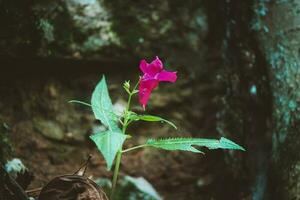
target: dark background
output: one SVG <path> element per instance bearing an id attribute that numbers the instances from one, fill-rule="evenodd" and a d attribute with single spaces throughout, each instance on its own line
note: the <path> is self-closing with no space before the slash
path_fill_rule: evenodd
<path id="1" fill-rule="evenodd" d="M 162 59 L 167 69 L 178 71 L 178 81 L 174 84 L 164 84 L 153 94 L 148 113 L 161 115 L 174 121 L 179 127 L 178 132 L 158 124 L 132 126 L 130 130 L 138 136 L 125 146 L 139 143 L 149 137 L 176 136 L 186 136 L 216 138 L 223 136 L 233 140 L 247 149 L 246 153 L 227 151 L 207 151 L 205 156 L 179 152 L 151 151 L 147 149 L 130 154 L 123 160 L 122 175 L 145 176 L 166 199 L 299 199 L 299 112 L 298 105 L 300 97 L 299 86 L 299 0 L 251 0 L 247 1 L 229 0 L 165 0 L 161 1 L 101 0 L 72 0 L 68 1 L 28 0 L 20 2 L 15 0 L 0 0 L 0 122 L 8 124 L 9 130 L 4 130 L 14 151 L 5 154 L 6 143 L 1 143 L 2 162 L 15 157 L 19 157 L 35 176 L 30 188 L 40 187 L 56 175 L 75 171 L 90 152 L 94 156 L 88 173 L 94 177 L 111 177 L 111 172 L 106 172 L 103 159 L 88 138 L 96 124 L 89 109 L 67 103 L 70 99 L 89 100 L 93 88 L 104 73 L 108 79 L 113 102 L 123 101 L 127 98 L 119 86 L 126 80 L 137 80 L 140 73 L 138 67 L 139 61 L 144 58 L 150 62 L 156 55 Z"/>

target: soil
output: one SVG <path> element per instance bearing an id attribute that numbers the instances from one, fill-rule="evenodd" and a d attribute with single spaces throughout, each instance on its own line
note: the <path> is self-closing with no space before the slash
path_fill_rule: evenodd
<path id="1" fill-rule="evenodd" d="M 68 103 L 69 100 L 76 99 L 88 102 L 94 87 L 101 77 L 101 73 L 94 74 L 68 75 L 64 77 L 50 76 L 46 78 L 35 76 L 35 78 L 25 77 L 12 81 L 5 79 L 0 85 L 0 120 L 9 125 L 10 137 L 14 151 L 13 157 L 17 157 L 22 160 L 30 172 L 34 173 L 34 179 L 28 189 L 42 187 L 50 180 L 58 175 L 74 173 L 91 153 L 92 158 L 86 174 L 93 179 L 101 177 L 112 178 L 112 172 L 106 170 L 105 162 L 93 143 L 87 138 L 99 124 L 94 119 L 90 109 L 83 106 Z M 224 162 L 220 161 L 223 155 L 223 151 L 206 151 L 206 156 L 184 152 L 171 152 L 152 149 L 141 149 L 129 153 L 123 156 L 121 170 L 121 175 L 142 176 L 152 183 L 165 200 L 182 200 L 213 199 L 218 198 L 214 191 L 218 190 L 226 176 L 220 177 L 219 169 L 225 168 Z M 126 142 L 125 148 L 141 143 L 148 138 L 179 136 L 190 137 L 208 137 L 213 138 L 217 137 L 215 116 L 217 108 L 215 86 L 209 82 L 208 78 L 197 79 L 197 83 L 183 73 L 176 84 L 163 84 L 154 94 L 147 110 L 151 114 L 156 114 L 172 121 L 179 127 L 177 131 L 165 124 L 155 123 L 148 124 L 139 122 L 129 128 L 128 132 L 135 137 Z M 133 79 L 130 74 L 138 74 L 137 70 L 130 73 L 125 70 L 121 73 L 117 72 L 107 75 L 110 90 L 113 102 L 126 100 L 126 96 L 120 87 L 124 80 Z M 142 111 L 135 100 L 133 109 L 138 112 Z"/>

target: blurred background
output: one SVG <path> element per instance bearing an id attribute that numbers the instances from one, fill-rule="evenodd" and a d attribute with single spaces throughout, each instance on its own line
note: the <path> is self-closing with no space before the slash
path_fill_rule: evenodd
<path id="1" fill-rule="evenodd" d="M 139 61 L 144 58 L 149 62 L 156 56 L 160 57 L 167 69 L 178 71 L 178 81 L 174 84 L 163 84 L 152 95 L 147 111 L 171 120 L 179 127 L 178 131 L 161 124 L 151 124 L 137 123 L 128 130 L 136 137 L 125 143 L 126 148 L 143 142 L 148 138 L 176 136 L 216 138 L 226 137 L 245 147 L 247 152 L 225 151 L 205 151 L 206 156 L 183 152 L 171 152 L 149 149 L 134 151 L 123 157 L 120 176 L 145 177 L 165 200 L 234 199 L 300 199 L 300 144 L 299 107 L 300 95 L 299 50 L 300 2 L 296 0 L 251 0 L 247 1 L 229 0 L 155 0 L 147 1 L 117 0 L 27 0 L 23 1 L 9 0 L 0 0 L 0 124 L 1 164 L 18 157 L 34 178 L 27 189 L 40 188 L 57 175 L 75 172 L 89 155 L 93 155 L 87 174 L 94 179 L 101 178 L 111 178 L 112 174 L 106 170 L 104 161 L 95 146 L 88 138 L 99 125 L 95 120 L 90 109 L 82 106 L 69 104 L 69 100 L 75 99 L 89 102 L 93 89 L 104 73 L 107 78 L 111 97 L 116 106 L 123 106 L 127 97 L 121 86 L 125 80 L 137 81 L 140 74 Z M 135 98 L 135 111 L 142 111 Z"/>

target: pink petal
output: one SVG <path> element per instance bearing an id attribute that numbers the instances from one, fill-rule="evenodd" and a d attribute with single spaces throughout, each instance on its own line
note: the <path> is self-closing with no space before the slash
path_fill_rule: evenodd
<path id="1" fill-rule="evenodd" d="M 140 69 L 143 73 L 147 73 L 147 69 L 149 64 L 145 61 L 147 60 L 142 59 L 144 60 L 141 60 L 139 67 Z"/>
<path id="2" fill-rule="evenodd" d="M 160 81 L 165 81 L 174 83 L 172 82 L 175 82 L 177 79 L 177 72 L 173 72 L 164 70 L 162 72 L 158 73 L 156 78 Z"/>
<path id="3" fill-rule="evenodd" d="M 160 59 L 156 56 L 156 59 L 154 60 L 148 65 L 147 72 L 149 75 L 154 76 L 158 73 L 161 72 L 162 68 L 163 70 L 163 65 Z"/>
<path id="4" fill-rule="evenodd" d="M 142 79 L 139 86 L 139 101 L 140 103 L 143 107 L 145 110 L 145 107 L 150 97 L 152 90 L 156 88 L 158 85 L 159 81 L 157 80 L 144 80 Z"/>

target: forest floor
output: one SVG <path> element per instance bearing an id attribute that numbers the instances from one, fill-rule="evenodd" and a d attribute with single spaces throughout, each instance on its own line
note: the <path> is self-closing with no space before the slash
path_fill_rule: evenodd
<path id="1" fill-rule="evenodd" d="M 93 155 L 88 167 L 87 176 L 93 179 L 108 177 L 112 178 L 112 172 L 106 170 L 106 164 L 95 146 L 88 138 L 100 125 L 94 118 L 92 112 L 89 108 L 80 105 L 68 104 L 69 100 L 75 99 L 89 102 L 93 88 L 100 79 L 100 75 L 89 75 L 69 78 L 52 78 L 36 80 L 19 80 L 13 83 L 1 84 L 0 89 L 1 96 L 0 105 L 1 112 L 0 119 L 8 125 L 11 142 L 14 150 L 13 157 L 20 158 L 35 178 L 28 188 L 31 189 L 41 187 L 58 175 L 74 173 L 89 155 Z M 128 175 L 135 177 L 143 177 L 151 183 L 166 200 L 183 200 L 212 199 L 214 190 L 217 184 L 218 168 L 222 167 L 217 160 L 222 156 L 222 152 L 215 151 L 211 152 L 206 151 L 206 156 L 184 152 L 171 152 L 145 148 L 128 153 L 123 156 L 121 170 L 121 176 Z M 165 84 L 154 93 L 147 110 L 149 114 L 155 114 L 172 121 L 178 126 L 178 130 L 174 130 L 166 124 L 156 123 L 147 124 L 138 122 L 127 130 L 134 137 L 125 143 L 125 148 L 142 143 L 148 138 L 169 137 L 206 137 L 215 138 L 217 134 L 215 128 L 215 97 L 209 85 L 204 83 L 196 85 L 187 78 L 178 80 L 175 85 Z M 125 103 L 126 95 L 121 88 L 122 82 L 130 78 L 125 74 L 119 75 L 107 76 L 110 91 L 113 102 L 117 102 L 121 105 Z M 143 111 L 135 100 L 133 108 L 137 113 Z M 210 113 L 209 117 L 205 113 Z"/>

